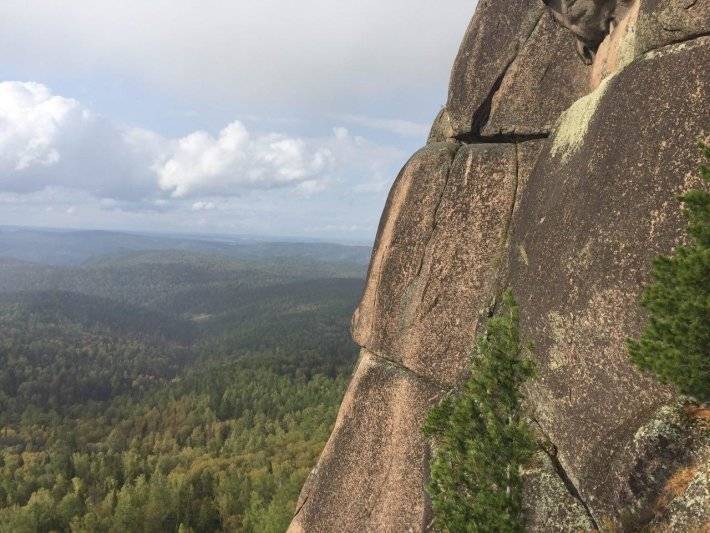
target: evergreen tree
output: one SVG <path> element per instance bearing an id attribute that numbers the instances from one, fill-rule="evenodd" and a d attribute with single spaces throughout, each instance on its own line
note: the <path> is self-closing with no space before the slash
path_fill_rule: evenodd
<path id="1" fill-rule="evenodd" d="M 687 245 L 679 246 L 672 256 L 656 258 L 652 271 L 653 282 L 645 291 L 642 298 L 642 305 L 649 313 L 649 320 L 639 339 L 630 341 L 629 348 L 632 360 L 642 369 L 655 373 L 662 382 L 674 384 L 681 393 L 687 394 L 707 403 L 710 399 L 710 194 L 706 187 L 701 190 L 691 190 L 680 197 L 689 223 L 688 229 L 689 241 Z M 706 166 L 701 166 L 701 175 L 706 186 L 710 181 L 710 169 Z M 710 148 L 702 146 L 705 158 L 710 160 Z"/>
<path id="2" fill-rule="evenodd" d="M 524 530 L 520 469 L 528 461 L 535 449 L 535 442 L 521 414 L 520 403 L 521 399 L 520 386 L 533 374 L 532 363 L 522 355 L 518 329 L 518 311 L 511 294 L 506 293 L 502 314 L 489 321 L 487 334 L 479 339 L 471 361 L 471 376 L 458 392 L 449 396 L 429 413 L 424 432 L 434 439 L 434 451 L 431 466 L 431 479 L 428 489 L 431 496 L 435 517 L 435 525 L 440 531 L 457 532 L 512 532 Z"/>

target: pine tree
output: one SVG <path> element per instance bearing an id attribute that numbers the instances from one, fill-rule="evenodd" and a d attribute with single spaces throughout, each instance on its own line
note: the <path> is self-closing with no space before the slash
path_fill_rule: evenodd
<path id="1" fill-rule="evenodd" d="M 434 450 L 431 465 L 431 479 L 428 489 L 431 496 L 437 530 L 451 532 L 512 532 L 523 531 L 521 467 L 529 460 L 535 449 L 535 442 L 521 414 L 520 405 L 521 399 L 520 386 L 533 374 L 532 363 L 522 355 L 518 329 L 518 310 L 511 294 L 507 292 L 502 315 L 489 320 L 487 334 L 478 340 L 471 362 L 471 376 L 459 392 L 451 395 L 430 411 L 424 430 L 434 440 Z"/>
<path id="2" fill-rule="evenodd" d="M 689 222 L 688 228 L 689 244 L 678 247 L 673 255 L 660 257 L 654 261 L 652 272 L 653 282 L 645 291 L 642 298 L 642 305 L 648 311 L 649 319 L 639 339 L 629 341 L 629 349 L 632 360 L 642 369 L 653 372 L 663 382 L 675 385 L 679 392 L 693 396 L 704 403 L 710 400 L 710 194 L 706 188 L 686 192 L 680 199 L 684 206 L 684 212 Z M 701 174 L 705 185 L 710 184 L 710 168 L 702 165 Z M 710 161 L 710 148 L 702 146 L 705 158 Z"/>

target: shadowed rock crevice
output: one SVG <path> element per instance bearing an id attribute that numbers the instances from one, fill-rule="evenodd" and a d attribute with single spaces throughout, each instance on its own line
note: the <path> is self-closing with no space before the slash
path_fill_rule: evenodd
<path id="1" fill-rule="evenodd" d="M 465 134 L 474 138 L 482 138 L 481 132 L 488 122 L 490 118 L 493 102 L 511 66 L 515 62 L 517 55 L 510 59 L 494 82 L 488 94 L 487 94 L 478 108 L 473 114 L 472 121 L 471 131 Z"/>
<path id="2" fill-rule="evenodd" d="M 455 139 L 465 144 L 512 144 L 535 140 L 547 139 L 551 135 L 547 132 L 540 132 L 542 133 L 518 134 L 506 134 L 476 135 L 472 133 L 459 135 Z"/>
<path id="3" fill-rule="evenodd" d="M 530 419 L 541 443 L 541 450 L 549 458 L 550 462 L 559 478 L 563 483 L 569 495 L 575 499 L 583 508 L 589 520 L 595 529 L 600 529 L 591 511 L 589 506 L 568 474 L 558 458 L 557 448 L 539 423 L 534 417 L 530 416 Z"/>

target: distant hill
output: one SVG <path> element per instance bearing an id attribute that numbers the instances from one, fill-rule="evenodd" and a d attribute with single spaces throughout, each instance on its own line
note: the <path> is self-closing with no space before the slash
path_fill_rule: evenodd
<path id="1" fill-rule="evenodd" d="M 220 254 L 237 259 L 254 260 L 275 259 L 287 257 L 338 263 L 350 263 L 365 266 L 369 263 L 371 250 L 370 246 L 361 246 L 314 242 L 281 242 L 242 237 L 233 238 L 210 236 L 198 237 L 140 234 L 104 231 L 81 231 L 26 228 L 2 226 L 0 230 L 0 256 L 26 261 L 59 266 L 75 266 L 104 255 L 119 255 L 131 252 L 154 250 L 177 250 L 201 253 Z"/>
<path id="2" fill-rule="evenodd" d="M 70 322 L 86 328 L 96 328 L 135 338 L 153 339 L 182 344 L 188 344 L 193 341 L 196 333 L 196 327 L 191 321 L 178 318 L 136 305 L 124 304 L 111 299 L 64 291 L 37 291 L 35 292 L 0 293 L 0 312 L 12 309 L 18 317 L 32 317 L 48 323 Z"/>
<path id="3" fill-rule="evenodd" d="M 200 301 L 209 293 L 227 303 L 238 293 L 246 290 L 304 280 L 340 278 L 349 279 L 362 279 L 365 270 L 364 265 L 351 262 L 329 262 L 302 256 L 288 256 L 243 260 L 220 254 L 175 250 L 134 252 L 98 257 L 78 266 L 60 266 L 23 262 L 13 259 L 0 260 L 0 293 L 27 291 L 63 291 L 80 293 L 153 308 L 161 312 L 170 312 L 160 308 L 182 295 L 185 299 L 191 294 Z"/>

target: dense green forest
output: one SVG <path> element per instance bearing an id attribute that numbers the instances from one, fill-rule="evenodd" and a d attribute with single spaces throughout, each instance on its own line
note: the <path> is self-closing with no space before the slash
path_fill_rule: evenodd
<path id="1" fill-rule="evenodd" d="M 143 251 L 92 259 L 82 266 L 52 266 L 0 260 L 0 532 L 207 531 L 283 531 L 290 520 L 301 487 L 327 439 L 356 356 L 356 349 L 349 338 L 349 319 L 362 287 L 362 270 L 357 264 L 323 261 L 299 254 L 287 257 L 243 260 L 222 255 L 180 251 Z"/>

